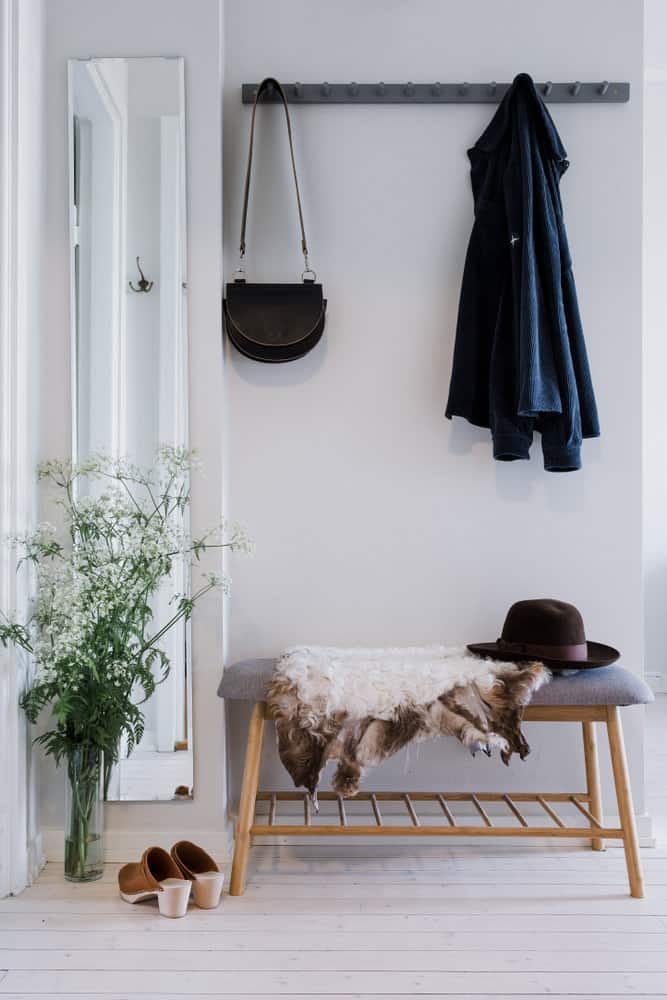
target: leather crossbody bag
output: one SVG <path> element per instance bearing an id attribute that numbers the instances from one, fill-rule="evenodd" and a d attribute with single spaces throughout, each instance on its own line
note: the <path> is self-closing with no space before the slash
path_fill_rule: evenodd
<path id="1" fill-rule="evenodd" d="M 316 275 L 310 266 L 293 146 L 291 124 L 286 95 L 280 83 L 272 78 L 266 78 L 258 87 L 252 112 L 248 160 L 246 173 L 240 242 L 240 262 L 233 281 L 227 284 L 223 308 L 227 333 L 232 343 L 241 353 L 254 360 L 272 363 L 292 361 L 305 355 L 318 343 L 324 330 L 326 306 L 321 284 L 316 283 Z M 261 95 L 269 87 L 275 88 L 282 101 L 285 113 L 301 233 L 301 247 L 304 259 L 304 270 L 299 283 L 252 283 L 246 281 L 244 262 L 246 247 L 246 231 L 256 112 Z"/>

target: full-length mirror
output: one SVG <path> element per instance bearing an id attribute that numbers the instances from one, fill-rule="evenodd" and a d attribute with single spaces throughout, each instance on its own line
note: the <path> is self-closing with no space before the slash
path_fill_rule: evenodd
<path id="1" fill-rule="evenodd" d="M 151 464 L 159 445 L 188 446 L 185 102 L 182 58 L 104 58 L 69 62 L 70 185 L 73 424 L 73 454 L 78 461 L 100 452 L 146 466 Z M 164 637 L 170 672 L 143 707 L 146 728 L 141 742 L 129 755 L 123 747 L 111 777 L 107 798 L 127 800 L 171 799 L 193 795 L 191 666 L 188 628 L 182 624 Z M 178 565 L 170 592 L 189 593 L 189 571 Z M 166 592 L 164 601 L 158 593 L 153 611 L 156 622 L 170 615 Z"/>

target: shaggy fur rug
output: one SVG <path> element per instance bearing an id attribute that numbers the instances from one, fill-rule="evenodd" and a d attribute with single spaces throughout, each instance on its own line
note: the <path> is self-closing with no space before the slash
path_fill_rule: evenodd
<path id="1" fill-rule="evenodd" d="M 305 787 L 314 797 L 323 768 L 330 759 L 338 762 L 332 783 L 335 791 L 347 798 L 357 794 L 365 768 L 382 761 L 410 743 L 441 735 L 454 735 L 473 754 L 482 749 L 489 757 L 496 748 L 506 765 L 515 751 L 523 759 L 530 751 L 521 731 L 522 711 L 536 690 L 551 677 L 546 667 L 539 662 L 509 663 L 473 657 L 465 648 L 438 646 L 399 648 L 330 648 L 301 646 L 285 651 L 278 662 L 267 700 L 276 723 L 280 758 L 297 786 Z"/>

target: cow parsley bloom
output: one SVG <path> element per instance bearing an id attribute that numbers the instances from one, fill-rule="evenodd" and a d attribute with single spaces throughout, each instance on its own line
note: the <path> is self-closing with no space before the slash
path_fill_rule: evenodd
<path id="1" fill-rule="evenodd" d="M 186 448 L 160 447 L 154 466 L 147 470 L 120 459 L 97 454 L 82 462 L 50 461 L 38 467 L 39 476 L 52 487 L 62 514 L 62 530 L 45 521 L 27 536 L 10 540 L 34 571 L 35 596 L 29 620 L 19 624 L 0 612 L 0 644 L 15 644 L 33 655 L 36 666 L 34 680 L 21 699 L 29 719 L 34 723 L 45 707 L 52 711 L 54 725 L 37 738 L 57 761 L 69 757 L 83 745 L 102 750 L 107 781 L 123 738 L 129 753 L 142 738 L 144 726 L 142 706 L 168 674 L 169 660 L 161 640 L 177 622 L 189 619 L 197 602 L 212 590 L 228 591 L 229 580 L 217 571 L 204 571 L 194 589 L 182 594 L 183 567 L 198 563 L 215 552 L 251 553 L 253 546 L 243 527 L 233 522 L 196 536 L 189 531 L 190 480 L 195 458 Z M 169 608 L 162 620 L 153 618 L 157 606 Z"/>

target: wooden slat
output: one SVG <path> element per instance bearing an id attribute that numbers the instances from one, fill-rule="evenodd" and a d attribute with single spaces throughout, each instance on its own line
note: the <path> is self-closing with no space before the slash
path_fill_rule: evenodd
<path id="1" fill-rule="evenodd" d="M 527 707 L 524 711 L 524 721 L 552 722 L 583 721 L 604 721 L 606 717 L 606 706 L 601 705 L 581 706 L 541 706 L 537 705 Z"/>
<path id="2" fill-rule="evenodd" d="M 565 825 L 557 814 L 548 803 L 546 796 L 538 795 L 536 798 L 538 802 L 555 823 L 561 828 L 565 828 Z"/>
<path id="3" fill-rule="evenodd" d="M 510 794 L 515 802 L 536 802 L 539 796 L 549 802 L 569 802 L 573 795 L 583 801 L 588 801 L 588 796 L 585 791 L 567 792 L 485 792 L 475 791 L 475 795 L 480 802 L 502 802 L 505 794 Z M 471 792 L 449 791 L 439 792 L 409 791 L 410 798 L 414 801 L 438 801 L 440 795 L 451 801 L 470 801 Z M 355 801 L 368 801 L 373 795 L 379 801 L 401 801 L 405 793 L 401 791 L 361 791 L 355 797 Z M 304 793 L 288 791 L 260 791 L 257 796 L 258 800 L 270 800 L 274 793 L 279 801 L 301 801 Z M 318 798 L 322 801 L 337 801 L 338 793 L 327 791 L 318 792 Z"/>
<path id="4" fill-rule="evenodd" d="M 600 828 L 592 832 L 586 827 L 545 827 L 453 826 L 422 826 L 418 827 L 401 825 L 387 826 L 372 826 L 358 825 L 348 826 L 346 821 L 340 825 L 316 825 L 308 827 L 302 825 L 278 825 L 272 826 L 257 824 L 252 827 L 251 832 L 253 836 L 320 836 L 403 837 L 407 836 L 434 837 L 460 836 L 471 837 L 518 837 L 592 839 L 601 836 L 611 839 L 620 839 L 624 836 L 621 828 Z"/>
<path id="5" fill-rule="evenodd" d="M 536 721 L 552 722 L 571 721 L 607 721 L 606 705 L 560 706 L 550 706 L 530 705 L 525 708 L 523 716 L 524 720 L 529 722 Z M 265 719 L 269 720 L 273 718 L 267 704 L 263 705 Z"/>
<path id="6" fill-rule="evenodd" d="M 442 794 L 438 794 L 437 799 L 445 816 L 452 827 L 456 827 L 456 822 L 452 813 L 450 810 L 444 797 Z"/>
<path id="7" fill-rule="evenodd" d="M 409 795 L 408 793 L 404 793 L 403 800 L 405 804 L 409 814 L 412 822 L 415 827 L 419 827 L 420 823 L 419 819 L 415 811 Z"/>
<path id="8" fill-rule="evenodd" d="M 275 793 L 272 793 L 270 799 L 270 806 L 269 811 L 268 822 L 270 826 L 274 825 L 276 816 L 277 806 L 277 797 Z"/>
<path id="9" fill-rule="evenodd" d="M 310 826 L 312 821 L 311 812 L 311 799 L 309 794 L 305 793 L 303 798 L 304 814 L 304 821 L 306 826 Z"/>
<path id="10" fill-rule="evenodd" d="M 528 826 L 528 822 L 513 801 L 508 794 L 504 794 L 503 799 L 511 811 L 516 817 L 518 819 L 522 826 L 526 827 Z"/>
<path id="11" fill-rule="evenodd" d="M 471 792 L 470 799 L 477 810 L 486 826 L 492 827 L 493 825 L 488 815 L 480 803 L 477 797 L 474 793 Z"/>
<path id="12" fill-rule="evenodd" d="M 593 827 L 598 828 L 599 822 L 595 816 L 578 800 L 576 796 L 571 796 L 571 801 L 577 808 L 589 821 Z"/>
<path id="13" fill-rule="evenodd" d="M 341 794 L 336 796 L 337 799 L 338 809 L 341 827 L 347 827 L 347 820 L 344 802 Z M 332 828 L 340 832 L 339 828 L 336 827 Z"/>
<path id="14" fill-rule="evenodd" d="M 370 794 L 370 799 L 372 807 L 376 822 L 378 826 L 382 826 L 383 824 L 382 816 L 378 805 L 376 795 L 373 793 Z"/>

